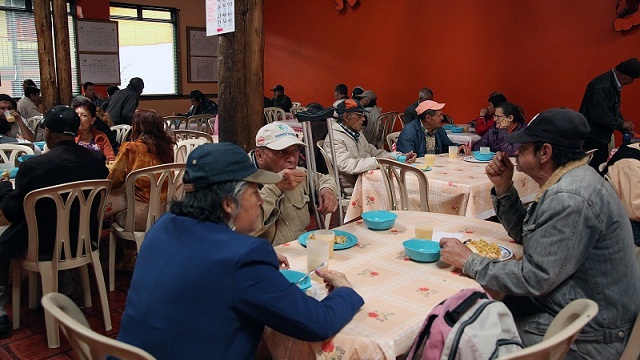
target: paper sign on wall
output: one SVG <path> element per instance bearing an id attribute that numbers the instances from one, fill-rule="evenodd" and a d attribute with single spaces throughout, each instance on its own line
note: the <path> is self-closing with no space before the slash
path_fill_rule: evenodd
<path id="1" fill-rule="evenodd" d="M 234 0 L 206 0 L 206 34 L 207 36 L 223 34 L 235 31 L 234 8 Z"/>

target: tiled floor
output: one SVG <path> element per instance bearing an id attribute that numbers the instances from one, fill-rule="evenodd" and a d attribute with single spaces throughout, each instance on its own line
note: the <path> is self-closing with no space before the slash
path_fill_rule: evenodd
<path id="1" fill-rule="evenodd" d="M 13 331 L 11 336 L 0 340 L 0 360 L 11 359 L 26 359 L 30 360 L 49 359 L 54 360 L 79 359 L 72 351 L 62 332 L 60 336 L 61 346 L 56 349 L 48 349 L 45 330 L 44 313 L 42 307 L 32 310 L 28 308 L 28 288 L 25 280 L 22 292 L 21 313 L 21 325 L 19 329 Z M 131 278 L 131 272 L 116 272 L 116 290 L 108 293 L 108 298 L 113 330 L 105 332 L 99 298 L 95 284 L 95 277 L 90 269 L 92 299 L 93 306 L 83 310 L 93 330 L 111 337 L 116 337 L 119 331 L 121 319 L 124 309 L 126 297 Z M 103 274 L 107 275 L 106 260 L 103 264 Z M 12 308 L 9 304 L 6 309 L 10 316 L 12 316 Z"/>

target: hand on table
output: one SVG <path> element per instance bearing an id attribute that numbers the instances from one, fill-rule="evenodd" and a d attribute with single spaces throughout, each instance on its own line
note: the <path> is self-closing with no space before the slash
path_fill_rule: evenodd
<path id="1" fill-rule="evenodd" d="M 282 175 L 282 180 L 275 185 L 282 191 L 290 191 L 294 189 L 301 183 L 305 180 L 306 174 L 306 170 L 302 169 L 298 170 L 298 169 L 294 170 L 287 169 L 280 171 L 280 175 Z"/>
<path id="2" fill-rule="evenodd" d="M 440 241 L 441 252 L 440 250 L 441 260 L 449 264 L 458 268 L 462 269 L 464 263 L 467 259 L 472 253 L 470 249 L 459 240 L 455 238 L 442 238 Z"/>
<path id="3" fill-rule="evenodd" d="M 332 270 L 328 270 L 327 267 L 324 267 L 316 270 L 316 274 L 324 280 L 325 286 L 330 294 L 334 289 L 341 287 L 347 287 L 351 288 L 351 285 L 344 274 L 340 272 Z"/>
<path id="4" fill-rule="evenodd" d="M 417 154 L 412 151 L 409 152 L 404 154 L 402 154 L 406 156 L 406 163 L 412 163 L 416 161 L 417 155 Z"/>
<path id="5" fill-rule="evenodd" d="M 467 156 L 471 154 L 471 146 L 469 145 L 464 145 L 464 144 L 458 146 L 458 154 L 462 153 L 463 154 Z"/>
<path id="6" fill-rule="evenodd" d="M 281 268 L 289 269 L 290 267 L 287 257 L 281 254 L 277 253 L 276 253 L 278 261 L 278 264 L 279 262 Z"/>
<path id="7" fill-rule="evenodd" d="M 499 150 L 494 157 L 485 168 L 487 176 L 494 185 L 496 192 L 498 196 L 505 194 L 509 189 L 511 187 L 514 170 L 514 166 L 509 157 Z"/>
<path id="8" fill-rule="evenodd" d="M 332 190 L 328 188 L 324 188 L 320 190 L 318 202 L 318 212 L 324 215 L 335 212 L 337 210 L 338 202 L 336 194 Z"/>

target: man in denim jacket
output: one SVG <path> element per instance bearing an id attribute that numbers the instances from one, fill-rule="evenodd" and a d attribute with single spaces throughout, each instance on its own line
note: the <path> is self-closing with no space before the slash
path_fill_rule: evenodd
<path id="1" fill-rule="evenodd" d="M 495 210 L 500 221 L 513 239 L 523 245 L 524 254 L 521 260 L 499 262 L 474 254 L 456 239 L 442 239 L 442 260 L 459 268 L 489 290 L 506 294 L 504 301 L 512 311 L 524 344 L 528 346 L 540 342 L 550 323 L 559 311 L 573 300 L 583 298 L 594 300 L 599 305 L 599 313 L 582 329 L 566 358 L 613 359 L 619 358 L 627 342 L 634 322 L 640 308 L 640 270 L 636 262 L 631 230 L 626 213 L 615 192 L 588 164 L 582 145 L 590 129 L 584 116 L 572 110 L 560 108 L 544 111 L 535 117 L 523 131 L 507 135 L 505 141 L 523 144 L 516 154 L 516 167 L 539 183 L 541 188 L 532 204 L 527 208 L 521 202 L 512 179 L 514 168 L 508 157 L 499 152 L 486 168 L 487 175 L 494 185 L 492 193 Z"/>

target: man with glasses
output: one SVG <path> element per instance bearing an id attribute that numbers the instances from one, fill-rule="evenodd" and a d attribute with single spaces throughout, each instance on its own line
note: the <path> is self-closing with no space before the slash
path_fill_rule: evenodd
<path id="1" fill-rule="evenodd" d="M 29 129 L 21 115 L 17 110 L 17 102 L 7 94 L 0 94 L 0 114 L 4 114 L 6 119 L 11 124 L 11 128 L 7 136 L 17 138 L 19 134 L 25 140 L 32 142 L 34 141 L 35 137 L 34 133 Z"/>
<path id="2" fill-rule="evenodd" d="M 261 127 L 256 136 L 256 151 L 249 153 L 257 168 L 281 174 L 283 179 L 275 184 L 266 184 L 259 190 L 263 199 L 261 228 L 256 231 L 252 235 L 269 239 L 274 246 L 294 240 L 306 230 L 310 222 L 310 191 L 307 179 L 307 170 L 298 166 L 301 148 L 306 145 L 296 135 L 291 127 L 281 122 L 274 122 Z M 338 204 L 337 197 L 337 187 L 333 178 L 327 175 L 317 173 L 311 175 L 316 177 L 315 181 L 317 188 L 313 190 L 318 193 L 318 212 L 323 215 L 335 212 Z"/>
<path id="3" fill-rule="evenodd" d="M 336 159 L 331 159 L 337 164 L 341 187 L 344 193 L 349 196 L 352 194 L 355 183 L 359 174 L 377 168 L 376 158 L 385 158 L 390 157 L 389 153 L 383 149 L 377 149 L 374 145 L 369 144 L 362 132 L 364 120 L 364 109 L 358 101 L 351 99 L 347 99 L 337 104 L 336 111 L 338 118 L 337 122 L 332 122 L 332 129 L 334 140 L 334 145 Z M 331 144 L 328 134 L 323 146 L 328 155 L 332 157 Z M 407 162 L 411 162 L 415 161 L 416 156 L 412 151 L 406 154 Z"/>

